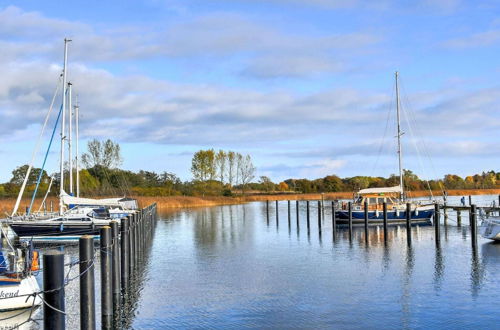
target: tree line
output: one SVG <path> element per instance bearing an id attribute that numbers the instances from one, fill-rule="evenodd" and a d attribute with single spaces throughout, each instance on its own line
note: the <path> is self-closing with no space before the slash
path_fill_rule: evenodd
<path id="1" fill-rule="evenodd" d="M 395 186 L 399 184 L 399 176 L 393 174 L 387 178 L 381 177 L 359 176 L 341 178 L 334 174 L 313 180 L 292 178 L 279 182 L 273 182 L 268 176 L 261 176 L 255 181 L 256 168 L 253 163 L 251 156 L 232 151 L 208 149 L 195 152 L 192 157 L 191 166 L 192 180 L 183 181 L 174 173 L 167 171 L 159 172 L 141 170 L 135 172 L 118 168 L 122 163 L 120 146 L 111 140 L 103 141 L 93 140 L 88 143 L 88 151 L 82 157 L 83 165 L 79 172 L 81 196 L 87 197 L 116 195 L 121 196 L 206 196 L 231 196 L 236 194 L 289 192 L 299 193 L 352 192 L 366 188 Z M 500 188 L 500 172 L 490 171 L 463 178 L 457 175 L 447 174 L 441 179 L 425 181 L 409 170 L 404 170 L 404 185 L 407 190 L 420 190 L 475 189 Z M 27 182 L 26 194 L 31 195 L 35 188 L 38 179 L 40 178 L 39 197 L 45 194 L 52 180 L 51 195 L 56 196 L 59 190 L 60 181 L 57 173 L 51 175 L 41 168 L 33 168 Z M 11 180 L 0 185 L 0 197 L 15 197 L 18 193 L 29 165 L 22 165 L 13 170 Z M 65 191 L 70 190 L 66 182 Z M 69 173 L 65 173 L 67 179 Z"/>

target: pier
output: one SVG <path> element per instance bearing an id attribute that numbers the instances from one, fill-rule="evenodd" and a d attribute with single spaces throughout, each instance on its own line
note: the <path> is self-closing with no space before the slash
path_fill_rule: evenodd
<path id="1" fill-rule="evenodd" d="M 383 240 L 386 245 L 389 237 L 389 227 L 405 228 L 407 245 L 412 246 L 412 230 L 420 225 L 413 222 L 411 216 L 412 212 L 410 203 L 406 203 L 406 210 L 401 212 L 405 219 L 402 223 L 398 223 L 390 224 L 387 217 L 388 211 L 387 203 L 383 203 L 382 210 L 383 222 L 378 222 L 370 221 L 368 214 L 368 206 L 365 202 L 364 209 L 364 217 L 362 222 L 357 225 L 353 223 L 353 205 L 351 201 L 347 202 L 347 207 L 348 219 L 345 225 L 338 225 L 336 214 L 337 206 L 335 201 L 331 201 L 332 234 L 334 242 L 337 238 L 337 234 L 341 229 L 345 229 L 344 233 L 351 243 L 353 239 L 354 227 L 364 227 L 363 233 L 365 244 L 369 245 L 369 228 L 376 226 L 383 229 Z M 431 222 L 423 225 L 432 225 L 435 229 L 435 233 L 434 237 L 436 248 L 439 248 L 441 244 L 441 225 L 447 229 L 449 217 L 447 211 L 451 210 L 456 212 L 456 226 L 461 228 L 463 212 L 467 212 L 469 219 L 469 224 L 472 248 L 477 249 L 477 239 L 478 231 L 477 227 L 478 216 L 481 208 L 485 215 L 492 215 L 497 212 L 500 212 L 500 207 L 496 206 L 480 205 L 455 205 L 434 203 L 434 215 Z M 281 201 L 287 203 L 288 227 L 290 232 L 292 223 L 291 214 L 296 212 L 296 224 L 297 232 L 300 230 L 299 213 L 300 206 L 305 204 L 307 232 L 309 236 L 312 230 L 311 225 L 311 215 L 317 213 L 317 228 L 320 238 L 323 230 L 323 224 L 325 220 L 325 204 L 323 200 L 297 200 L 293 203 L 292 201 Z M 271 221 L 271 211 L 269 207 L 270 201 L 266 200 L 266 222 L 269 227 Z M 275 215 L 277 229 L 279 220 L 279 200 L 275 200 Z M 291 206 L 295 204 L 295 212 L 292 212 Z M 316 210 L 312 209 L 316 205 Z"/>
<path id="2" fill-rule="evenodd" d="M 54 249 L 45 250 L 42 254 L 43 289 L 34 295 L 41 297 L 43 304 L 42 319 L 33 319 L 34 312 L 37 306 L 32 306 L 28 319 L 22 324 L 34 321 L 41 322 L 45 329 L 53 329 L 57 330 L 66 328 L 66 300 L 80 299 L 80 329 L 96 329 L 96 290 L 100 290 L 101 329 L 116 329 L 131 326 L 125 322 L 125 316 L 138 297 L 138 293 L 133 283 L 140 278 L 146 264 L 158 217 L 156 202 L 119 221 L 111 221 L 110 225 L 100 228 L 100 240 L 96 242 L 92 236 L 84 235 L 79 238 L 79 259 L 65 264 L 64 252 Z M 79 281 L 79 296 L 66 297 L 65 286 L 74 281 Z M 69 277 L 71 269 L 78 267 L 78 276 Z M 99 271 L 100 283 L 96 283 L 94 273 Z M 99 261 L 100 267 L 96 269 L 96 261 Z M 24 309 L 21 313 L 27 313 Z M 69 267 L 69 271 L 64 269 Z"/>

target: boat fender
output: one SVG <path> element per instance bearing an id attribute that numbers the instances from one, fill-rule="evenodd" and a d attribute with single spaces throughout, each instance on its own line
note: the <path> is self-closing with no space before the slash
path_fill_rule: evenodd
<path id="1" fill-rule="evenodd" d="M 415 216 L 418 216 L 418 210 L 416 207 L 415 212 Z"/>
<path id="2" fill-rule="evenodd" d="M 38 251 L 34 250 L 33 253 L 31 267 L 31 271 L 38 271 L 39 269 L 39 255 Z"/>
<path id="3" fill-rule="evenodd" d="M 379 216 L 379 212 L 378 208 L 375 212 L 376 218 L 380 217 Z"/>
<path id="4" fill-rule="evenodd" d="M 59 230 L 61 231 L 59 232 L 63 232 L 64 230 L 64 224 L 61 223 L 60 226 Z"/>
<path id="5" fill-rule="evenodd" d="M 396 216 L 399 217 L 400 215 L 399 209 L 396 209 Z"/>

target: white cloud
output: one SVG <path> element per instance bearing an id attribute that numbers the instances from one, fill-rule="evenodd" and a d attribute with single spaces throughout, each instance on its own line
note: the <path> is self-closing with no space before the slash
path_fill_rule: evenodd
<path id="1" fill-rule="evenodd" d="M 491 30 L 472 34 L 468 36 L 452 39 L 445 42 L 443 44 L 445 47 L 462 49 L 471 48 L 486 47 L 498 44 L 500 41 L 500 30 Z"/>

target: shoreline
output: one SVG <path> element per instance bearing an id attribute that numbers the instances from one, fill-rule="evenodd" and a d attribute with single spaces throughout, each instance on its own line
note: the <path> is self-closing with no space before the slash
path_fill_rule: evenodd
<path id="1" fill-rule="evenodd" d="M 253 195 L 229 197 L 219 196 L 160 196 L 156 197 L 152 196 L 129 196 L 138 200 L 139 205 L 148 205 L 152 203 L 157 203 L 159 210 L 166 209 L 175 209 L 205 207 L 225 205 L 232 205 L 258 201 L 275 200 L 318 200 L 322 198 L 322 194 L 325 200 L 342 199 L 349 199 L 353 197 L 353 192 L 330 192 L 332 193 L 288 194 L 290 193 Z M 488 195 L 500 195 L 500 189 L 462 189 L 458 190 L 447 190 L 448 196 Z M 16 200 L 15 198 L 5 198 L 0 200 L 0 211 L 2 215 L 9 214 L 12 210 Z M 430 196 L 429 191 L 416 191 L 409 193 L 409 197 L 421 197 Z M 53 204 L 54 210 L 58 209 L 58 199 L 54 197 L 47 198 L 47 205 Z M 21 201 L 19 209 L 24 211 L 30 202 L 30 199 L 26 198 Z M 36 198 L 34 209 L 37 210 L 41 202 L 41 198 Z M 432 191 L 432 196 L 442 196 L 442 192 Z"/>

